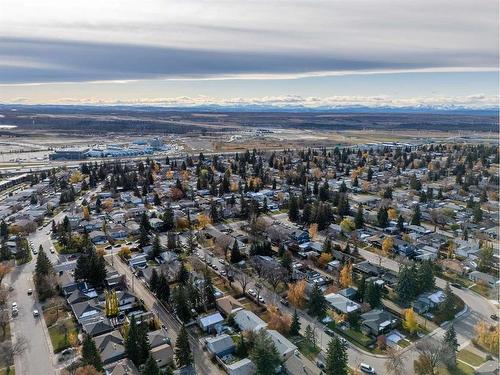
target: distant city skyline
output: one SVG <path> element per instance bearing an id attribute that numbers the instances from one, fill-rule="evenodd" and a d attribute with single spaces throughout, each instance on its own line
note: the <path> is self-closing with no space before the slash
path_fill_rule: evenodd
<path id="1" fill-rule="evenodd" d="M 245 105 L 292 106 L 336 108 L 354 106 L 380 107 L 493 108 L 498 106 L 499 87 L 498 1 L 486 0 L 479 5 L 474 0 L 399 2 L 389 0 L 371 1 L 367 0 L 318 2 L 302 1 L 230 1 L 196 1 L 182 2 L 151 0 L 141 6 L 131 1 L 82 1 L 64 2 L 49 0 L 42 3 L 30 0 L 22 7 L 12 0 L 4 0 L 0 5 L 0 102 L 23 104 L 116 104 L 178 106 L 212 105 L 233 106 Z"/>

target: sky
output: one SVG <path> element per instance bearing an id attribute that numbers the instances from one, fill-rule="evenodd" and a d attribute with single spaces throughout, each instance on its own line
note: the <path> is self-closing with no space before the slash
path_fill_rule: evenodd
<path id="1" fill-rule="evenodd" d="M 355 106 L 381 107 L 497 108 L 499 92 L 499 8 L 497 0 L 244 0 L 189 0 L 181 1 L 159 0 L 85 0 L 24 0 L 1 0 L 0 5 L 0 103 L 37 104 L 122 104 L 167 106 L 226 105 L 265 105 L 279 107 L 290 106 L 332 108 Z"/>

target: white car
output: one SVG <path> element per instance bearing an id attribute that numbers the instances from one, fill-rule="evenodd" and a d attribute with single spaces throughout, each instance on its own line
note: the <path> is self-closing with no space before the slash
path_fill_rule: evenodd
<path id="1" fill-rule="evenodd" d="M 259 302 L 263 304 L 265 303 L 265 301 L 263 297 L 261 296 L 259 296 L 258 299 Z"/>
<path id="2" fill-rule="evenodd" d="M 370 374 L 376 374 L 375 370 L 369 365 L 364 363 L 361 363 L 360 365 L 360 369 L 363 373 Z"/>
<path id="3" fill-rule="evenodd" d="M 33 309 L 33 315 L 35 318 L 39 317 L 39 312 L 36 308 L 34 311 Z"/>
<path id="4" fill-rule="evenodd" d="M 50 250 L 51 253 L 55 253 L 55 251 L 54 247 L 51 247 Z"/>
<path id="5" fill-rule="evenodd" d="M 254 297 L 257 295 L 255 291 L 253 289 L 249 289 L 247 292 L 248 294 Z"/>
<path id="6" fill-rule="evenodd" d="M 13 302 L 12 304 L 12 308 L 13 310 L 17 310 L 18 308 L 17 302 Z"/>

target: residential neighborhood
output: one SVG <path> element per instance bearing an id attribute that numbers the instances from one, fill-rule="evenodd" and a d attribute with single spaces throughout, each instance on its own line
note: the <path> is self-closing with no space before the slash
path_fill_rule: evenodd
<path id="1" fill-rule="evenodd" d="M 84 162 L 73 168 L 56 168 L 30 173 L 21 188 L 0 199 L 0 233 L 1 339 L 0 374 L 28 372 L 25 358 L 36 350 L 44 361 L 43 374 L 226 374 L 233 375 L 270 374 L 498 374 L 499 306 L 498 186 L 499 148 L 480 144 L 423 142 L 418 144 L 390 143 L 328 148 L 270 151 L 248 150 L 243 153 L 205 155 Z"/>

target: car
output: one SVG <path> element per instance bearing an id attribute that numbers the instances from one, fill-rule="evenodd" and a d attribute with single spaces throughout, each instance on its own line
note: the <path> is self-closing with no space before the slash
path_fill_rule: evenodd
<path id="1" fill-rule="evenodd" d="M 493 320 L 497 321 L 498 320 L 498 316 L 496 314 L 492 314 L 491 316 L 490 314 L 490 318 Z"/>
<path id="2" fill-rule="evenodd" d="M 76 259 L 76 255 L 72 254 L 68 256 L 67 259 L 68 260 L 72 260 Z"/>
<path id="3" fill-rule="evenodd" d="M 451 283 L 450 285 L 458 289 L 462 289 L 462 286 L 460 284 L 456 283 Z"/>
<path id="4" fill-rule="evenodd" d="M 222 270 L 220 272 L 221 277 L 222 276 L 226 276 L 226 271 Z"/>
<path id="5" fill-rule="evenodd" d="M 289 305 L 289 301 L 284 298 L 281 298 L 280 301 L 281 304 L 285 306 L 288 306 Z"/>
<path id="6" fill-rule="evenodd" d="M 34 249 L 32 251 L 34 255 L 37 255 L 38 254 L 38 250 Z"/>
<path id="7" fill-rule="evenodd" d="M 359 367 L 362 372 L 368 374 L 376 374 L 375 370 L 369 365 L 365 363 L 361 363 Z"/>
<path id="8" fill-rule="evenodd" d="M 33 315 L 35 318 L 39 317 L 39 310 L 35 309 L 33 311 Z"/>
<path id="9" fill-rule="evenodd" d="M 259 296 L 258 299 L 259 302 L 263 304 L 265 303 L 265 301 L 263 297 L 261 296 Z"/>
<path id="10" fill-rule="evenodd" d="M 28 295 L 32 295 L 33 291 L 31 288 L 29 289 L 28 289 L 27 293 Z"/>
<path id="11" fill-rule="evenodd" d="M 12 308 L 13 310 L 16 309 L 17 311 L 18 307 L 17 302 L 13 302 L 12 304 Z"/>
<path id="12" fill-rule="evenodd" d="M 105 247 L 105 250 L 110 250 L 114 247 L 111 245 L 109 245 Z"/>
<path id="13" fill-rule="evenodd" d="M 252 289 L 249 289 L 247 292 L 249 295 L 254 297 L 256 296 L 256 292 Z"/>
<path id="14" fill-rule="evenodd" d="M 76 350 L 73 348 L 68 348 L 64 350 L 61 353 L 62 356 L 68 356 L 72 354 Z"/>
<path id="15" fill-rule="evenodd" d="M 121 244 L 115 244 L 114 247 L 117 248 L 121 247 Z"/>
<path id="16" fill-rule="evenodd" d="M 220 259 L 219 262 L 220 264 L 224 265 L 225 263 L 224 259 Z"/>
<path id="17" fill-rule="evenodd" d="M 317 360 L 319 361 L 316 361 L 316 366 L 320 369 L 325 369 L 325 364 L 321 361 Z"/>
<path id="18" fill-rule="evenodd" d="M 18 310 L 17 309 L 13 309 L 12 312 L 12 317 L 16 317 L 18 314 Z"/>
<path id="19" fill-rule="evenodd" d="M 334 337 L 332 336 L 336 336 L 335 335 L 333 330 L 329 328 L 325 328 L 325 333 L 328 335 Z"/>
<path id="20" fill-rule="evenodd" d="M 126 242 L 127 247 L 128 246 L 131 246 L 133 243 L 130 241 Z"/>
<path id="21" fill-rule="evenodd" d="M 218 269 L 217 265 L 213 264 L 211 266 L 214 270 L 218 270 Z"/>
<path id="22" fill-rule="evenodd" d="M 50 249 L 50 253 L 55 253 L 55 251 L 54 247 L 51 247 Z"/>

